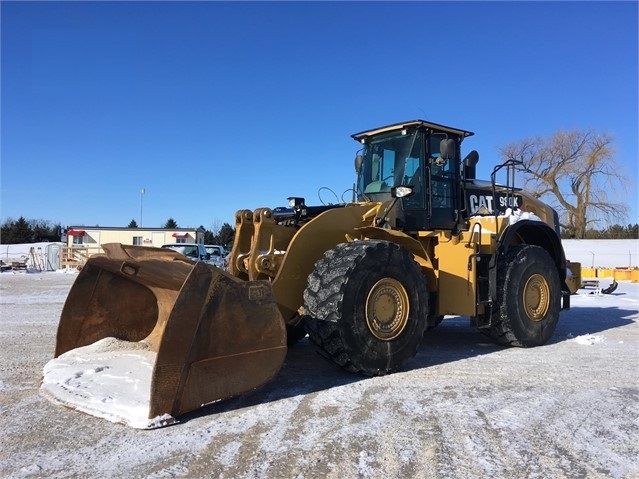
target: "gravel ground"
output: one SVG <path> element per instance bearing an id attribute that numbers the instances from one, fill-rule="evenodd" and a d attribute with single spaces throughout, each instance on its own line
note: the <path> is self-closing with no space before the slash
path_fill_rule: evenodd
<path id="1" fill-rule="evenodd" d="M 134 429 L 73 411 L 50 402 L 39 393 L 43 365 L 53 356 L 57 323 L 63 304 L 76 274 L 40 273 L 0 274 L 0 406 L 4 420 L 0 443 L 0 477 L 139 477 L 300 478 L 405 477 L 581 478 L 586 477 L 639 478 L 639 310 L 639 284 L 622 283 L 614 295 L 596 296 L 583 289 L 572 300 L 573 309 L 563 313 L 556 333 L 548 345 L 532 349 L 502 348 L 487 341 L 462 318 L 449 318 L 426 336 L 419 352 L 403 372 L 380 378 L 364 378 L 343 372 L 321 359 L 306 338 L 291 349 L 280 375 L 258 391 L 208 407 L 184 417 L 174 426 L 148 431 Z"/>

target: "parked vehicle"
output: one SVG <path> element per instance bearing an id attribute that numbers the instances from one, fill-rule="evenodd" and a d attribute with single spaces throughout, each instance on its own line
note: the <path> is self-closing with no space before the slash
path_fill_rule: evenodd
<path id="1" fill-rule="evenodd" d="M 224 247 L 220 245 L 205 245 L 206 252 L 211 256 L 209 262 L 221 268 L 226 268 L 227 264 L 226 258 L 228 253 Z"/>
<path id="2" fill-rule="evenodd" d="M 182 254 L 188 258 L 195 261 L 209 261 L 211 258 L 204 245 L 195 243 L 175 243 L 169 244 L 162 245 L 162 248 L 167 248 Z"/>

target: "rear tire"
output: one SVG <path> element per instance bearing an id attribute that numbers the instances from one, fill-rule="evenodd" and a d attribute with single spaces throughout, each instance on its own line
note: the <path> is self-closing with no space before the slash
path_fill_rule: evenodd
<path id="1" fill-rule="evenodd" d="M 418 265 L 408 251 L 393 243 L 379 240 L 367 240 L 341 244 L 326 253 L 315 265 L 304 294 L 305 325 L 310 337 L 324 356 L 347 370 L 373 376 L 382 375 L 396 371 L 415 355 L 427 325 L 428 307 L 428 297 L 425 280 Z"/>
<path id="2" fill-rule="evenodd" d="M 492 326 L 480 330 L 500 344 L 523 347 L 532 347 L 545 344 L 554 333 L 561 308 L 561 289 L 558 271 L 552 259 L 546 250 L 538 246 L 530 245 L 514 245 L 509 248 L 505 256 L 498 265 L 497 276 L 497 310 L 493 312 Z"/>

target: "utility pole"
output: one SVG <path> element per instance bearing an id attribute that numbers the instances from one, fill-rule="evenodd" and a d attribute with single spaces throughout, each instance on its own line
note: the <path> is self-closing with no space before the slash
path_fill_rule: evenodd
<path id="1" fill-rule="evenodd" d="M 145 188 L 142 188 L 140 191 L 140 222 L 139 226 L 141 229 L 142 225 L 143 209 L 143 197 L 145 193 Z"/>

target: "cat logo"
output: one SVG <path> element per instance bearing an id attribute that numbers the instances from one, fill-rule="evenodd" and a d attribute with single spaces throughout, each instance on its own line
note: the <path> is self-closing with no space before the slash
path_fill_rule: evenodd
<path id="1" fill-rule="evenodd" d="M 493 200 L 492 196 L 481 195 L 477 196 L 479 195 L 469 195 L 469 200 L 470 212 L 474 213 L 481 209 L 485 209 L 488 212 L 493 212 L 493 208 L 492 206 Z"/>
<path id="2" fill-rule="evenodd" d="M 522 196 L 510 196 L 498 193 L 494 196 L 483 192 L 476 191 L 467 195 L 469 210 L 472 215 L 478 212 L 485 213 L 494 213 L 495 208 L 500 212 L 504 212 L 508 207 L 518 209 L 522 207 Z"/>

